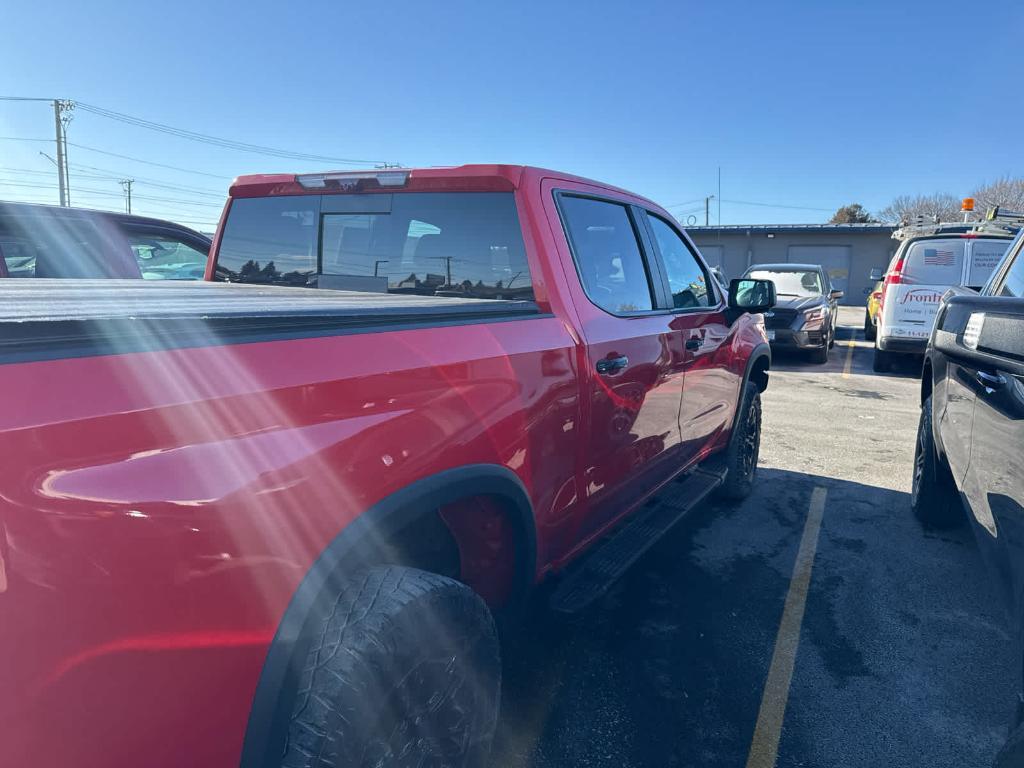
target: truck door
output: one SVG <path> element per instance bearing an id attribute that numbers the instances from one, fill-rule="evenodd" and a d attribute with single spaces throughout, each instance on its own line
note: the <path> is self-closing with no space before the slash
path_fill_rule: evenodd
<path id="1" fill-rule="evenodd" d="M 696 460 L 709 451 L 731 422 L 738 398 L 740 374 L 731 367 L 732 356 L 727 341 L 731 330 L 724 314 L 724 298 L 696 252 L 676 227 L 656 213 L 645 211 L 644 215 L 664 274 L 674 316 L 670 327 L 682 335 L 685 383 L 681 399 L 679 418 L 682 461 L 686 463 Z"/>
<path id="2" fill-rule="evenodd" d="M 584 345 L 581 372 L 588 437 L 582 447 L 582 491 L 586 501 L 581 506 L 580 543 L 634 507 L 646 493 L 678 471 L 680 465 L 678 417 L 685 361 L 682 330 L 674 327 L 674 315 L 658 307 L 661 279 L 640 210 L 629 199 L 608 190 L 560 181 L 557 188 L 546 186 L 544 204 L 554 228 L 560 221 L 565 238 L 554 238 L 564 252 L 560 257 Z"/>
<path id="3" fill-rule="evenodd" d="M 994 293 L 1001 298 L 973 297 L 966 299 L 970 313 L 963 336 L 965 351 L 963 369 L 969 373 L 975 385 L 974 416 L 971 434 L 971 457 L 963 487 L 976 522 L 981 544 L 991 555 L 1003 586 L 1012 597 L 1015 605 L 1021 606 L 1024 593 L 1024 361 L 1024 261 L 1019 248 L 1016 260 L 996 282 Z"/>

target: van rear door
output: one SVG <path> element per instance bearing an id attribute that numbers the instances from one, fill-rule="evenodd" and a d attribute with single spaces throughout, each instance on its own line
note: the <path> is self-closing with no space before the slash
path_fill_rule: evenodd
<path id="1" fill-rule="evenodd" d="M 963 284 L 967 240 L 961 238 L 933 239 L 920 240 L 909 243 L 904 254 L 900 281 L 887 286 L 883 314 L 884 336 L 888 338 L 927 339 L 930 334 L 937 308 L 943 294 L 950 286 Z"/>

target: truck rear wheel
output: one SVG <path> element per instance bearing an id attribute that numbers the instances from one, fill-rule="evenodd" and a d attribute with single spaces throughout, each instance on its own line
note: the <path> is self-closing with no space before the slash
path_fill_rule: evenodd
<path id="1" fill-rule="evenodd" d="M 932 399 L 929 395 L 922 406 L 915 451 L 911 496 L 911 507 L 916 517 L 925 525 L 935 528 L 953 528 L 964 521 L 963 509 L 955 483 L 947 462 L 938 456 L 932 429 Z"/>
<path id="2" fill-rule="evenodd" d="M 363 767 L 420 766 L 427 768 L 468 768 L 486 764 L 498 714 L 501 672 L 498 642 L 494 622 L 484 602 L 468 587 L 450 578 L 410 568 L 392 566 L 369 569 L 342 588 L 324 619 L 313 628 L 313 643 L 304 665 L 281 766 L 285 768 L 320 768 L 325 765 Z"/>
<path id="3" fill-rule="evenodd" d="M 723 483 L 718 490 L 718 494 L 721 498 L 729 500 L 741 500 L 750 494 L 756 474 L 761 432 L 761 409 L 760 392 L 755 384 L 749 382 L 745 384 L 734 428 L 724 457 L 727 473 Z"/>

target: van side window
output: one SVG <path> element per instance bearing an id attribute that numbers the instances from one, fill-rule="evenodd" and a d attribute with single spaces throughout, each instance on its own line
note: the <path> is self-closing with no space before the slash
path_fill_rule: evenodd
<path id="1" fill-rule="evenodd" d="M 613 202 L 569 195 L 560 197 L 560 206 L 582 284 L 589 299 L 600 308 L 612 313 L 626 313 L 653 309 L 651 284 L 635 231 L 626 206 Z"/>

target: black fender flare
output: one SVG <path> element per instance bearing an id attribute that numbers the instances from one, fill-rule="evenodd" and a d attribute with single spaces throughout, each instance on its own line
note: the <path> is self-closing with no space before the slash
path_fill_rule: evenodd
<path id="1" fill-rule="evenodd" d="M 375 503 L 345 528 L 318 557 L 294 593 L 284 613 L 267 653 L 252 702 L 244 739 L 240 764 L 244 768 L 280 768 L 275 759 L 282 754 L 293 708 L 296 684 L 311 641 L 306 626 L 332 594 L 332 586 L 340 575 L 373 563 L 375 555 L 382 551 L 382 544 L 421 515 L 430 513 L 442 506 L 472 496 L 485 495 L 501 499 L 514 530 L 514 585 L 511 603 L 520 602 L 533 584 L 536 571 L 536 530 L 532 506 L 524 485 L 517 475 L 503 465 L 475 464 L 451 469 L 423 478 Z"/>
<path id="2" fill-rule="evenodd" d="M 740 412 L 746 385 L 750 379 L 751 373 L 755 364 L 761 359 L 767 360 L 768 367 L 770 368 L 771 360 L 771 350 L 769 344 L 765 342 L 760 342 L 754 348 L 748 358 L 745 367 L 743 376 L 740 383 L 737 402 L 731 426 L 730 437 L 730 442 L 735 433 L 735 429 Z M 765 390 L 759 387 L 761 391 Z"/>

